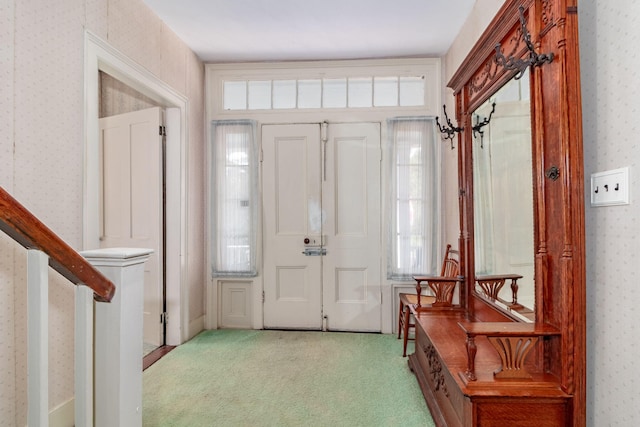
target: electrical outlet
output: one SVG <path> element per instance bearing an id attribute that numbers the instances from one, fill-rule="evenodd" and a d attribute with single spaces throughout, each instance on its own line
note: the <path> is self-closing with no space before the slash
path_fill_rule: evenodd
<path id="1" fill-rule="evenodd" d="M 626 167 L 618 169 L 595 173 L 591 175 L 591 207 L 603 206 L 624 205 L 629 203 L 629 168 Z"/>

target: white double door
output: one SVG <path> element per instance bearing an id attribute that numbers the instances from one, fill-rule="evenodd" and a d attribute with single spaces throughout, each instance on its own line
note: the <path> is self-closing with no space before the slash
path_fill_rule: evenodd
<path id="1" fill-rule="evenodd" d="M 262 126 L 262 169 L 264 226 L 264 326 L 268 328 L 340 330 L 345 331 L 381 331 L 381 152 L 379 123 L 358 123 L 354 124 L 328 124 L 323 131 L 321 124 L 267 125 Z"/>

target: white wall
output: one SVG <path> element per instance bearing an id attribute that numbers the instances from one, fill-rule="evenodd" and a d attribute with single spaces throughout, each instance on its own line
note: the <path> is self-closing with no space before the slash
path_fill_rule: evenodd
<path id="1" fill-rule="evenodd" d="M 640 67 L 638 44 L 640 40 L 640 2 L 633 0 L 599 1 L 595 0 L 581 0 L 579 4 L 579 19 L 583 121 L 585 159 L 587 274 L 587 418 L 589 426 L 635 426 L 640 424 L 640 407 L 636 399 L 640 386 L 640 366 L 637 361 L 640 345 L 640 336 L 637 326 L 640 321 L 640 288 L 638 284 L 637 257 L 640 252 L 640 174 L 640 144 L 638 115 L 640 111 L 640 81 L 637 74 Z M 631 204 L 627 206 L 591 208 L 589 204 L 590 173 L 630 166 Z"/>
<path id="2" fill-rule="evenodd" d="M 187 269 L 190 321 L 195 321 L 204 314 L 202 202 L 203 198 L 203 105 L 204 67 L 195 55 L 139 0 L 68 0 L 34 1 L 0 0 L 0 147 L 0 184 L 73 247 L 82 250 L 82 226 L 84 147 L 84 30 L 89 30 L 144 67 L 189 99 L 188 148 L 188 237 L 189 264 Z M 26 331 L 25 251 L 0 236 L 0 339 L 4 349 L 0 352 L 0 425 L 25 425 L 26 419 Z M 73 397 L 73 286 L 51 272 L 50 313 L 50 404 L 52 409 Z"/>

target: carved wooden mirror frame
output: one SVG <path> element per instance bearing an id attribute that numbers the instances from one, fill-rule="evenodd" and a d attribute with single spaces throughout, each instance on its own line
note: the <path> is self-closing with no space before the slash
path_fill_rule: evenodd
<path id="1" fill-rule="evenodd" d="M 523 7 L 527 28 L 536 51 L 553 54 L 553 62 L 530 67 L 533 166 L 535 283 L 536 294 L 535 323 L 555 327 L 562 333 L 545 341 L 543 359 L 546 370 L 557 378 L 562 390 L 572 396 L 573 417 L 574 425 L 585 425 L 586 359 L 584 190 L 577 10 L 577 0 L 507 0 L 487 29 L 475 45 L 448 85 L 455 92 L 457 125 L 464 128 L 459 137 L 459 185 L 461 270 L 466 278 L 461 293 L 461 303 L 471 319 L 491 322 L 496 308 L 475 294 L 473 185 L 472 132 L 472 112 L 515 75 L 496 62 L 496 44 L 500 43 L 505 56 L 511 55 L 516 59 L 530 55 L 522 36 L 519 8 Z"/>

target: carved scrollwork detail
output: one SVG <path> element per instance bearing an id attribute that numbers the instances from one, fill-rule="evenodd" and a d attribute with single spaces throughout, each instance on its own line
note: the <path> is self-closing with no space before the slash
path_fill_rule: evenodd
<path id="1" fill-rule="evenodd" d="M 427 359 L 430 369 L 430 373 L 435 386 L 435 391 L 441 390 L 446 397 L 450 397 L 446 386 L 445 381 L 444 375 L 442 371 L 442 365 L 435 349 L 432 344 L 426 344 L 422 347 Z"/>
<path id="2" fill-rule="evenodd" d="M 492 60 L 487 62 L 482 68 L 482 71 L 478 74 L 470 81 L 469 86 L 469 93 L 471 96 L 479 92 L 486 86 L 488 82 L 492 81 L 495 77 L 497 73 L 498 67 L 496 62 L 492 59 Z"/>
<path id="3" fill-rule="evenodd" d="M 502 362 L 501 368 L 493 374 L 496 379 L 531 379 L 532 377 L 525 367 L 525 362 L 527 355 L 538 341 L 538 337 L 495 337 L 489 336 L 488 339 L 500 355 Z"/>
<path id="4" fill-rule="evenodd" d="M 548 26 L 553 24 L 555 18 L 553 14 L 553 0 L 542 0 L 542 7 L 541 18 L 544 25 Z"/>
<path id="5" fill-rule="evenodd" d="M 492 299 L 498 299 L 499 293 L 505 282 L 505 279 L 495 279 L 491 280 L 486 280 L 478 281 L 478 285 L 484 295 Z"/>
<path id="6" fill-rule="evenodd" d="M 499 42 L 495 47 L 496 53 L 496 60 L 498 64 L 503 66 L 506 71 L 515 71 L 514 79 L 519 80 L 528 68 L 540 66 L 546 63 L 551 63 L 554 58 L 554 53 L 542 54 L 536 52 L 535 47 L 528 29 L 526 25 L 527 23 L 525 16 L 525 8 L 520 5 L 519 10 L 521 28 L 522 40 L 525 44 L 529 53 L 526 58 L 514 56 L 509 54 L 505 55 Z"/>
<path id="7" fill-rule="evenodd" d="M 495 79 L 500 68 L 496 57 L 492 56 L 482 67 L 480 71 L 472 78 L 469 84 L 469 95 L 471 96 L 482 91 L 484 87 Z M 505 50 L 507 56 L 514 56 L 519 49 L 521 49 L 522 41 L 522 30 L 519 26 L 506 43 Z M 507 48 L 510 51 L 506 52 Z"/>

